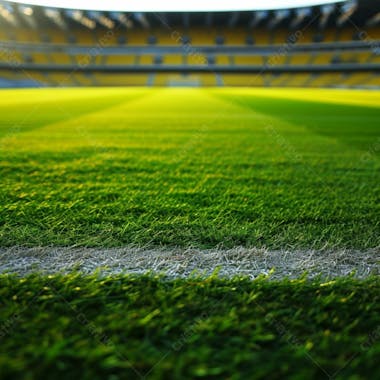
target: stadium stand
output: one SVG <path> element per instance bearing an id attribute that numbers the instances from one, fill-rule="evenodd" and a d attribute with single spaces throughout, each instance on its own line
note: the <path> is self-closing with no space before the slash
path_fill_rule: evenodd
<path id="1" fill-rule="evenodd" d="M 35 7 L 25 15 L 25 7 L 9 2 L 3 2 L 11 17 L 2 16 L 0 31 L 0 87 L 73 86 L 115 86 L 120 85 L 143 86 L 283 86 L 380 88 L 380 49 L 379 2 L 363 0 L 352 4 L 356 9 L 347 9 L 347 4 L 341 3 L 329 8 L 313 7 L 303 18 L 297 17 L 297 10 L 291 10 L 285 18 L 272 11 L 260 17 L 254 12 L 234 12 L 178 14 L 133 14 L 103 13 L 94 18 L 91 12 L 50 9 L 42 7 Z M 345 12 L 351 12 L 351 18 L 344 19 Z"/>

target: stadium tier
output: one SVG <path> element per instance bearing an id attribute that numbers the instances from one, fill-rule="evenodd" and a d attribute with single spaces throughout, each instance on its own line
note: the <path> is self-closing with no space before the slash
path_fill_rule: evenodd
<path id="1" fill-rule="evenodd" d="M 9 2 L 1 2 L 0 47 L 0 87 L 77 86 L 267 86 L 328 87 L 349 87 L 380 88 L 380 6 L 378 1 L 363 1 L 355 5 L 354 12 L 343 3 L 330 6 L 328 14 L 324 7 L 313 7 L 302 18 L 297 10 L 289 10 L 286 14 L 275 12 L 245 12 L 145 14 L 104 13 L 50 9 L 42 7 L 27 7 Z M 345 12 L 351 15 L 345 18 Z"/>

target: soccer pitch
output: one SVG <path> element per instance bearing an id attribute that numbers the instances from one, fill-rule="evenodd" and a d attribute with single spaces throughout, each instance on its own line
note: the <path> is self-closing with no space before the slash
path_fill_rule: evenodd
<path id="1" fill-rule="evenodd" d="M 372 248 L 380 246 L 379 219 L 380 93 L 367 91 L 259 89 L 45 89 L 41 90 L 9 90 L 2 93 L 0 119 L 1 180 L 0 199 L 0 246 L 81 246 L 112 247 L 129 245 L 140 246 L 166 246 L 207 248 L 218 247 L 265 247 L 271 249 Z"/>
<path id="2" fill-rule="evenodd" d="M 77 89 L 2 90 L 0 111 L 0 379 L 74 378 L 89 379 L 304 379 L 355 379 L 380 378 L 378 363 L 380 311 L 379 255 L 380 189 L 380 92 L 365 91 L 284 89 Z M 279 277 L 257 277 L 263 270 L 280 267 Z M 307 268 L 320 278 L 296 277 Z M 205 269 L 207 276 L 192 273 L 191 268 Z M 154 272 L 138 276 L 137 266 Z M 361 276 L 345 276 L 356 269 Z M 221 264 L 220 273 L 209 276 Z M 115 265 L 107 273 L 102 266 Z M 340 268 L 328 269 L 338 262 Z"/>

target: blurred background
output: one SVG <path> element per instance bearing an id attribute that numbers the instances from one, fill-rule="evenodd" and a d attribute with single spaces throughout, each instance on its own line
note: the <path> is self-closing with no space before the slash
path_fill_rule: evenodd
<path id="1" fill-rule="evenodd" d="M 307 87 L 380 88 L 380 0 L 357 0 L 298 8 L 224 12 L 124 12 L 55 8 L 0 1 L 0 87 L 91 86 L 249 86 L 262 87 Z"/>

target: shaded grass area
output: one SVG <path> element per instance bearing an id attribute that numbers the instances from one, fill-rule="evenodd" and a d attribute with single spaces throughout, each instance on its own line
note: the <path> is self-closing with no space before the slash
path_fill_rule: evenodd
<path id="1" fill-rule="evenodd" d="M 379 223 L 380 207 L 379 173 L 380 131 L 378 124 L 380 112 L 374 101 L 380 94 L 368 92 L 368 106 L 362 92 L 315 92 L 314 99 L 303 99 L 303 90 L 288 90 L 289 100 L 281 89 L 271 95 L 259 91 L 174 89 L 154 90 L 113 89 L 47 90 L 32 91 L 9 91 L 9 98 L 0 102 L 0 177 L 0 246 L 44 245 L 117 246 L 127 245 L 216 247 L 255 246 L 273 248 L 372 248 L 380 245 Z M 39 107 L 39 113 L 31 113 L 33 129 L 17 109 Z M 330 93 L 329 102 L 322 100 Z M 351 104 L 357 96 L 359 104 Z"/>
<path id="2" fill-rule="evenodd" d="M 272 98 L 267 95 L 262 97 L 258 97 L 248 92 L 239 92 L 229 91 L 225 94 L 216 92 L 216 96 L 244 107 L 270 115 L 278 116 L 283 120 L 296 125 L 300 125 L 314 133 L 318 134 L 345 144 L 353 149 L 361 149 L 365 152 L 371 149 L 371 145 L 380 143 L 380 141 L 375 141 L 380 137 L 379 130 L 380 107 L 376 107 L 370 100 L 366 106 L 364 101 L 358 104 L 326 102 L 321 101 L 324 97 L 326 92 L 324 89 L 321 95 L 318 90 L 315 90 L 315 99 L 294 99 Z M 360 98 L 363 94 L 354 92 L 348 92 L 340 94 L 343 98 L 347 97 L 349 102 L 351 96 Z M 372 149 L 372 152 L 375 156 L 380 157 L 380 149 Z M 335 96 L 339 98 L 339 91 Z M 297 112 L 293 111 L 297 108 Z"/>
<path id="3" fill-rule="evenodd" d="M 253 281 L 242 279 L 220 280 L 216 278 L 167 281 L 162 278 L 147 276 L 118 276 L 110 278 L 73 275 L 44 277 L 35 275 L 24 278 L 0 275 L 0 379 L 27 379 L 43 378 L 120 379 L 170 379 L 195 378 L 264 379 L 303 378 L 366 379 L 380 377 L 377 360 L 380 353 L 379 327 L 380 323 L 380 278 L 361 281 L 348 278 L 324 283 L 302 279 L 271 282 L 264 278 Z"/>

